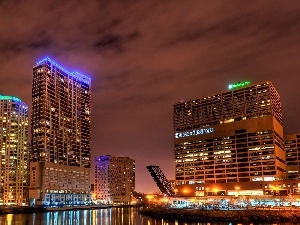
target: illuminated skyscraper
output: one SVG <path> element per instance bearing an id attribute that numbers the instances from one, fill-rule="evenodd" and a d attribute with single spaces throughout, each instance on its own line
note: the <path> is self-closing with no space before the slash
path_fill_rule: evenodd
<path id="1" fill-rule="evenodd" d="M 1 153 L 0 176 L 1 180 L 0 187 L 0 204 L 9 205 L 21 205 L 27 203 L 27 191 L 26 193 L 28 174 L 28 152 L 27 148 L 28 126 L 28 106 L 18 98 L 10 96 L 6 96 L 0 95 L 0 139 Z"/>
<path id="2" fill-rule="evenodd" d="M 287 170 L 288 178 L 293 179 L 297 178 L 298 180 L 300 176 L 300 133 L 296 133 L 298 134 L 292 134 L 286 135 L 284 136 L 285 146 L 286 156 Z"/>
<path id="3" fill-rule="evenodd" d="M 127 157 L 118 157 L 107 155 L 101 156 L 95 158 L 95 179 L 94 188 L 95 200 L 99 202 L 108 203 L 115 203 L 130 204 L 132 199 L 132 193 L 135 188 L 135 161 Z"/>
<path id="4" fill-rule="evenodd" d="M 33 72 L 32 101 L 31 134 L 31 159 L 30 196 L 38 201 L 44 200 L 43 204 L 62 202 L 77 202 L 79 198 L 73 199 L 68 199 L 66 195 L 57 196 L 53 193 L 73 193 L 74 195 L 78 193 L 88 193 L 90 188 L 89 176 L 90 172 L 91 148 L 91 79 L 88 77 L 77 72 L 69 72 L 48 58 L 46 58 L 34 65 Z M 44 196 L 40 194 L 50 193 Z M 39 174 L 43 175 L 41 180 Z M 81 196 L 80 198 L 87 198 Z"/>
<path id="5" fill-rule="evenodd" d="M 286 174 L 285 153 L 283 139 L 282 117 L 280 97 L 271 82 L 265 82 L 253 85 L 248 82 L 229 85 L 229 91 L 222 93 L 187 101 L 180 102 L 174 105 L 174 133 L 176 176 L 176 183 L 182 184 L 223 183 L 238 182 L 261 181 L 271 181 L 285 178 Z"/>

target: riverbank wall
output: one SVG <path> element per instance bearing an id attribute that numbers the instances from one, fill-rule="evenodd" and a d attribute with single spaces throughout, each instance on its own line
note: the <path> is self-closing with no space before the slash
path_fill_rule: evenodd
<path id="1" fill-rule="evenodd" d="M 247 210 L 212 210 L 190 209 L 182 209 L 160 208 L 144 208 L 139 211 L 140 214 L 156 219 L 163 219 L 168 221 L 189 222 L 257 222 L 300 222 L 300 214 L 299 210 L 253 210 L 255 209 Z"/>

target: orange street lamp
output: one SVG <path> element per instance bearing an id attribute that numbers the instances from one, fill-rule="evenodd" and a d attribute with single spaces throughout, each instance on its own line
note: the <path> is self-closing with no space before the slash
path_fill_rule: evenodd
<path id="1" fill-rule="evenodd" d="M 240 187 L 239 186 L 235 186 L 235 190 L 237 191 L 236 195 L 238 198 Z"/>
<path id="2" fill-rule="evenodd" d="M 153 199 L 153 195 L 149 194 L 151 195 L 147 195 L 146 198 L 150 199 L 149 200 Z"/>
<path id="3" fill-rule="evenodd" d="M 178 191 L 178 189 L 174 189 L 175 195 L 177 195 Z"/>
<path id="4" fill-rule="evenodd" d="M 206 196 L 208 196 L 208 193 L 210 189 L 211 188 L 207 187 L 205 188 Z"/>
<path id="5" fill-rule="evenodd" d="M 214 192 L 216 196 L 218 191 L 219 191 L 218 188 L 213 188 L 213 192 Z"/>

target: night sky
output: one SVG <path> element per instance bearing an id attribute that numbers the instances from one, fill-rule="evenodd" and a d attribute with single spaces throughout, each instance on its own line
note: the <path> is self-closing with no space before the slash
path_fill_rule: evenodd
<path id="1" fill-rule="evenodd" d="M 31 106 L 32 66 L 46 55 L 70 71 L 78 71 L 92 77 L 92 163 L 95 156 L 108 154 L 118 156 L 128 156 L 136 161 L 136 190 L 143 192 L 157 192 L 157 188 L 146 168 L 147 165 L 158 165 L 169 179 L 175 179 L 173 140 L 173 105 L 181 100 L 187 100 L 226 91 L 229 83 L 248 80 L 254 83 L 270 80 L 275 86 L 281 97 L 283 110 L 284 133 L 300 132 L 299 110 L 300 66 L 300 1 L 229 1 L 187 1 L 182 0 L 158 1 L 68 1 L 38 0 L 32 1 L 0 0 L 0 94 L 17 96 Z"/>

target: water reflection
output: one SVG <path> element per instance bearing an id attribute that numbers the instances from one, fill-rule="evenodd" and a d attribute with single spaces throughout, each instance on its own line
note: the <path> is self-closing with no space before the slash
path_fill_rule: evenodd
<path id="1" fill-rule="evenodd" d="M 223 223 L 185 223 L 174 221 L 176 222 L 170 222 L 162 220 L 157 220 L 146 217 L 138 214 L 137 210 L 134 208 L 109 208 L 107 209 L 83 210 L 64 211 L 43 213 L 29 214 L 16 214 L 0 215 L 0 225 L 68 225 L 249 225 L 249 223 L 240 224 L 228 223 L 229 222 Z M 282 223 L 276 225 L 289 225 L 293 224 L 293 223 Z M 259 225 L 254 223 L 250 225 Z M 269 225 L 267 224 L 259 224 L 262 225 Z M 300 224 L 300 223 L 294 223 L 294 224 Z"/>

